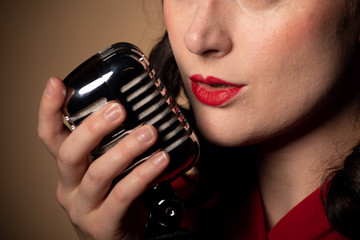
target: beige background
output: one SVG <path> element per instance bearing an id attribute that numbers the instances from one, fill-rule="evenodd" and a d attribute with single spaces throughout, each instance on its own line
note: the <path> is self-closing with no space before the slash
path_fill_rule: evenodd
<path id="1" fill-rule="evenodd" d="M 54 75 L 63 78 L 75 67 L 95 53 L 115 42 L 126 41 L 136 44 L 147 53 L 160 36 L 164 29 L 161 10 L 161 0 L 53 0 L 49 1 L 43 0 L 12 0 L 0 2 L 0 64 L 1 82 L 0 91 L 1 105 L 0 172 L 0 239 L 23 239 L 50 240 L 77 239 L 68 220 L 66 215 L 58 205 L 55 196 L 55 192 L 57 181 L 55 164 L 38 139 L 36 133 L 38 105 L 46 82 L 50 76 Z"/>

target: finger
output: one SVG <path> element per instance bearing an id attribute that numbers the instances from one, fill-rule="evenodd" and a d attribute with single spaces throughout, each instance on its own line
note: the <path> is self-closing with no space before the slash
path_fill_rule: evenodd
<path id="1" fill-rule="evenodd" d="M 88 167 L 88 155 L 99 143 L 104 136 L 108 134 L 121 124 L 126 119 L 126 112 L 122 105 L 116 102 L 112 102 L 85 119 L 67 138 L 59 149 L 58 158 L 59 179 L 64 186 L 71 189 L 79 185 Z"/>
<path id="2" fill-rule="evenodd" d="M 53 77 L 47 82 L 47 84 L 40 103 L 38 122 L 38 134 L 41 140 L 42 140 L 53 156 L 55 156 L 60 146 L 65 139 L 69 134 L 69 132 L 63 124 L 63 118 L 62 114 L 61 109 L 63 105 L 66 93 L 66 90 L 64 85 L 60 79 Z"/>
<path id="3" fill-rule="evenodd" d="M 157 141 L 157 130 L 152 126 L 146 125 L 137 129 L 118 143 L 106 153 L 91 164 L 83 179 L 79 188 L 79 198 L 83 208 L 88 209 L 92 209 L 103 200 L 114 178 L 120 174 L 133 160 L 135 158 L 144 152 Z"/>
<path id="4" fill-rule="evenodd" d="M 108 215 L 115 219 L 121 220 L 122 214 L 125 214 L 127 210 L 130 206 L 145 190 L 166 168 L 170 161 L 169 155 L 165 152 L 162 151 L 152 156 L 148 160 L 141 164 L 136 168 L 127 176 L 122 180 L 116 184 L 105 201 L 101 207 L 104 215 Z"/>

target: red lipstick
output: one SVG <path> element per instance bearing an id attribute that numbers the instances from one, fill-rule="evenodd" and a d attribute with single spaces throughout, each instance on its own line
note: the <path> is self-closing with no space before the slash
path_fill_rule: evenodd
<path id="1" fill-rule="evenodd" d="M 243 86 L 241 85 L 236 85 L 225 81 L 221 79 L 210 76 L 205 78 L 201 74 L 197 74 L 190 77 L 191 83 L 191 87 L 194 94 L 197 99 L 204 104 L 212 106 L 223 106 L 236 96 L 239 92 Z"/>

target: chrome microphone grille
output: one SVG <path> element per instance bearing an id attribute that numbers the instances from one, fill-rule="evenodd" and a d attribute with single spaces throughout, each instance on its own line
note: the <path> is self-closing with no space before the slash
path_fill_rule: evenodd
<path id="1" fill-rule="evenodd" d="M 158 132 L 158 139 L 154 146 L 133 161 L 117 179 L 118 180 L 125 176 L 136 166 L 144 161 L 153 154 L 161 150 L 168 152 L 171 158 L 170 164 L 163 175 L 156 181 L 172 180 L 183 174 L 195 164 L 199 155 L 199 143 L 192 129 L 183 114 L 167 91 L 164 85 L 151 67 L 147 58 L 136 46 L 128 43 L 117 43 L 88 59 L 65 78 L 64 82 L 67 87 L 67 100 L 64 106 L 64 116 L 72 131 L 89 115 L 103 106 L 110 101 L 118 101 L 124 106 L 127 112 L 127 118 L 123 124 L 110 134 L 105 137 L 90 155 L 92 161 L 100 156 L 140 125 L 149 124 L 154 126 Z"/>

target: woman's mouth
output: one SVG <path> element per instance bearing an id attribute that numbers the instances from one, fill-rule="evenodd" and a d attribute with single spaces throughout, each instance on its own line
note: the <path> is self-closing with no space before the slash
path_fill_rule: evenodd
<path id="1" fill-rule="evenodd" d="M 214 77 L 210 76 L 206 78 L 199 74 L 190 76 L 191 83 L 191 87 L 194 94 L 197 99 L 204 104 L 212 106 L 223 106 L 236 96 L 239 92 L 243 86 L 241 85 L 236 85 Z"/>

